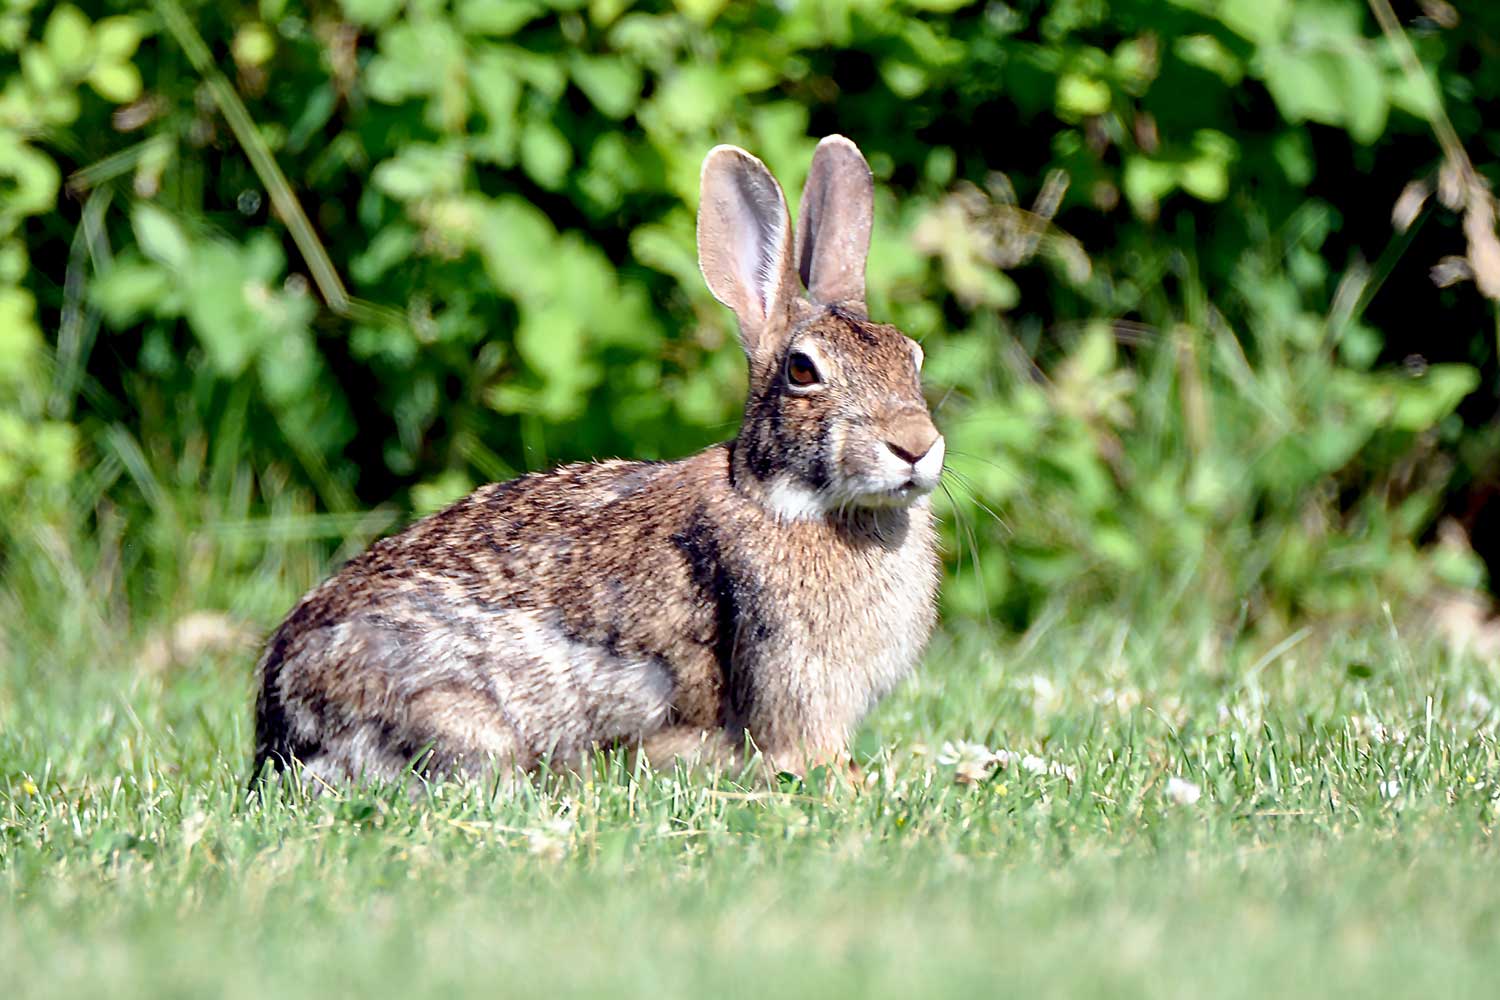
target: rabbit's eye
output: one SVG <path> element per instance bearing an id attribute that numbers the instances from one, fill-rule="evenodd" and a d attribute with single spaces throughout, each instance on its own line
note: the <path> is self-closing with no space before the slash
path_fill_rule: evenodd
<path id="1" fill-rule="evenodd" d="M 808 356 L 800 352 L 794 352 L 788 357 L 787 366 L 787 379 L 790 384 L 797 387 L 808 387 L 818 384 L 821 379 L 816 367 Z"/>

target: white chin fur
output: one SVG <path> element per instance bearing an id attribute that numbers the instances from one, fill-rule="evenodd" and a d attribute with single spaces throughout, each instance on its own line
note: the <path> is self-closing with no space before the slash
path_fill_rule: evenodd
<path id="1" fill-rule="evenodd" d="M 770 482 L 766 495 L 766 505 L 780 521 L 802 521 L 820 519 L 831 509 L 832 504 L 827 496 L 806 486 L 787 476 L 779 476 Z"/>

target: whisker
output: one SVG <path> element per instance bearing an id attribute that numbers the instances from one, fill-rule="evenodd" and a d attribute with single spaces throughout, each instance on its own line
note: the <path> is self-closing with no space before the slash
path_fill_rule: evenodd
<path id="1" fill-rule="evenodd" d="M 939 486 L 947 496 L 954 514 L 955 522 L 962 533 L 964 516 L 948 485 L 940 480 Z M 962 574 L 963 553 L 962 536 L 959 541 L 957 564 L 955 568 L 955 573 Z"/>
<path id="2" fill-rule="evenodd" d="M 950 476 L 962 488 L 973 503 L 991 516 L 1007 535 L 1014 537 L 1014 531 L 1004 518 L 982 500 L 970 481 L 959 472 L 949 469 L 944 469 L 943 476 Z"/>
<path id="3" fill-rule="evenodd" d="M 990 602 L 979 552 L 978 542 L 972 527 L 963 516 L 948 485 L 939 481 L 954 508 L 956 521 L 960 531 L 960 569 L 962 558 L 962 538 L 967 537 L 971 552 L 971 564 L 978 581 L 982 605 L 985 610 L 986 625 L 993 628 L 993 622 L 990 613 Z"/>
<path id="4" fill-rule="evenodd" d="M 945 392 L 941 399 L 932 408 L 933 413 L 939 412 L 952 396 L 959 393 L 958 385 L 950 385 Z"/>
<path id="5" fill-rule="evenodd" d="M 949 451 L 947 458 L 957 457 L 965 460 L 983 464 L 1007 477 L 1015 480 L 1024 486 L 1034 486 L 1036 479 L 1035 475 L 1014 467 L 1005 467 L 976 455 L 965 453 L 957 453 Z M 945 464 L 944 472 L 950 472 L 963 477 L 967 480 L 971 478 L 967 473 L 961 472 L 951 464 Z"/>

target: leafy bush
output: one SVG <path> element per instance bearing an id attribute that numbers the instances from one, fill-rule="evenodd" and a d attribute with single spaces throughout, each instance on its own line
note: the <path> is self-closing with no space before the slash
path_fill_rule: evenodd
<path id="1" fill-rule="evenodd" d="M 9 527 L 4 556 L 47 588 L 66 585 L 58 546 L 145 600 L 228 602 L 236 576 L 268 569 L 258 538 L 360 538 L 391 523 L 354 514 L 377 504 L 427 511 L 480 481 L 574 457 L 679 455 L 733 433 L 744 374 L 729 318 L 697 276 L 692 234 L 699 161 L 714 142 L 738 142 L 758 152 L 796 195 L 817 135 L 844 131 L 867 151 L 881 190 L 870 278 L 873 311 L 929 342 L 928 376 L 952 452 L 950 613 L 1026 625 L 1050 598 L 1154 603 L 1225 618 L 1322 612 L 1484 577 L 1458 531 L 1433 544 L 1440 514 L 1463 507 L 1476 528 L 1500 466 L 1500 364 L 1493 308 L 1469 284 L 1435 289 L 1425 268 L 1446 253 L 1444 276 L 1486 278 L 1482 184 L 1431 139 L 1439 102 L 1403 59 L 1405 37 L 1442 92 L 1457 140 L 1482 159 L 1500 149 L 1484 110 L 1500 96 L 1500 69 L 1481 55 L 1500 42 L 1500 12 L 1429 2 L 1403 35 L 1383 35 L 1360 0 L 1078 0 L 977 4 L 954 0 L 737 5 L 711 0 L 636 5 L 624 0 L 262 0 L 180 8 L 178 0 L 105 0 L 37 6 L 20 0 L 0 15 L 0 48 L 18 57 L 0 80 L 0 516 Z M 81 539 L 140 539 L 118 566 Z M 1408 225 L 1393 233 L 1389 212 L 1409 180 Z M 256 519 L 288 528 L 231 531 Z M 1433 185 L 1448 206 L 1423 207 Z"/>

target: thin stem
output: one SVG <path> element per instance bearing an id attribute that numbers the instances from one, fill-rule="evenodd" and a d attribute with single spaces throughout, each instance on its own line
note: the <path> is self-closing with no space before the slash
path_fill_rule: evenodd
<path id="1" fill-rule="evenodd" d="M 155 5 L 166 26 L 204 82 L 268 193 L 277 212 L 287 226 L 325 302 L 333 312 L 348 319 L 376 324 L 406 326 L 405 316 L 399 310 L 351 297 L 274 156 L 244 104 L 227 79 L 216 67 L 210 50 L 176 0 L 155 0 Z"/>

